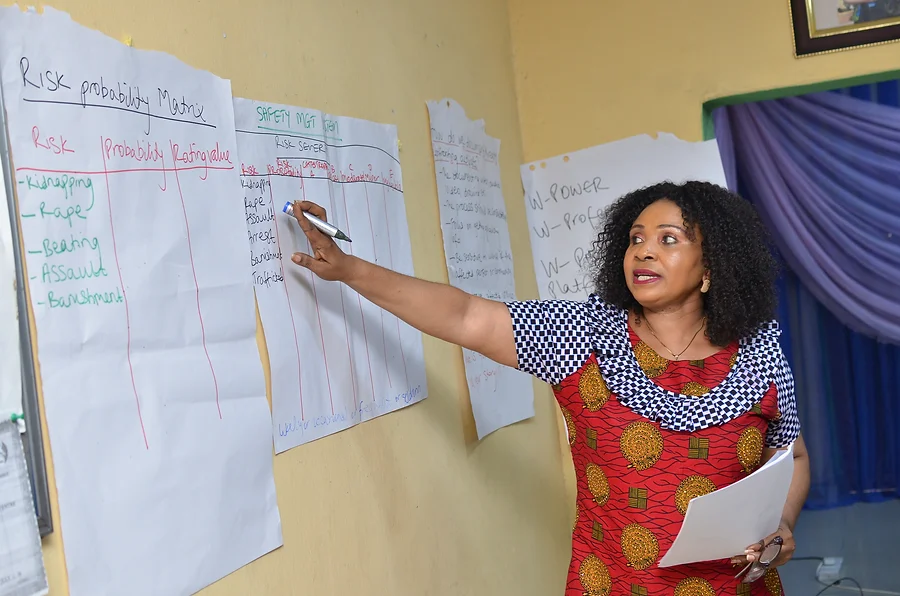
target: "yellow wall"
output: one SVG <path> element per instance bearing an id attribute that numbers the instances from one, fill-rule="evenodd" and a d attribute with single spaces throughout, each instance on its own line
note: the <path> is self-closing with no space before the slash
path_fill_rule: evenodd
<path id="1" fill-rule="evenodd" d="M 814 83 L 900 68 L 900 43 L 794 59 L 788 0 L 680 0 L 660 2 L 613 2 L 509 0 L 521 129 L 525 159 L 531 161 L 636 134 L 667 131 L 687 140 L 701 140 L 701 105 L 706 100 L 755 91 Z"/>
<path id="2" fill-rule="evenodd" d="M 207 595 L 287 594 L 420 596 L 424 595 L 553 594 L 562 591 L 569 555 L 569 529 L 573 513 L 565 498 L 555 406 L 543 388 L 536 392 L 536 418 L 475 442 L 459 348 L 426 338 L 429 396 L 423 403 L 275 457 L 275 474 L 286 545 L 210 587 Z M 163 50 L 194 66 L 231 79 L 235 95 L 323 109 L 338 114 L 397 124 L 416 273 L 430 280 L 447 281 L 425 100 L 451 96 L 465 106 L 471 118 L 485 118 L 488 133 L 502 139 L 501 164 L 511 230 L 526 229 L 518 172 L 522 157 L 515 98 L 507 6 L 504 0 L 458 0 L 452 3 L 421 0 L 314 2 L 307 0 L 153 0 L 60 0 L 52 5 L 71 14 L 76 21 L 117 38 L 131 36 L 136 48 Z M 53 596 L 67 594 L 60 525 L 51 468 L 55 532 L 45 540 L 44 554 Z M 518 290 L 525 297 L 537 296 L 527 235 L 512 235 Z"/>
<path id="3" fill-rule="evenodd" d="M 501 162 L 520 297 L 536 296 L 518 169 L 519 163 L 639 133 L 667 130 L 692 141 L 701 138 L 701 104 L 711 98 L 900 68 L 900 44 L 801 59 L 793 58 L 787 2 L 723 2 L 719 0 L 682 0 L 656 3 L 511 0 L 496 0 L 459 0 L 453 4 L 426 0 L 345 0 L 324 5 L 306 0 L 203 0 L 191 1 L 60 0 L 52 5 L 71 13 L 76 20 L 118 38 L 131 35 L 137 48 L 166 50 L 190 64 L 231 79 L 235 95 L 312 107 L 398 125 L 415 267 L 420 277 L 446 282 L 425 100 L 451 96 L 463 103 L 471 118 L 485 118 L 488 132 L 502 140 Z M 561 458 L 558 411 L 541 386 L 536 393 L 536 418 L 475 442 L 458 348 L 425 338 L 430 397 L 421 404 L 277 456 L 274 464 L 286 546 L 212 586 L 205 593 L 232 596 L 248 594 L 541 595 L 561 593 L 568 561 L 573 481 L 571 462 Z M 51 472 L 56 532 L 44 542 L 52 596 L 66 594 L 62 541 Z"/>

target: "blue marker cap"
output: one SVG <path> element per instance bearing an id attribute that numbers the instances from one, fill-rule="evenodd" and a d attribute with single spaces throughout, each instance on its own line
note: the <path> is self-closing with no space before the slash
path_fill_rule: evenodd
<path id="1" fill-rule="evenodd" d="M 286 202 L 283 208 L 283 212 L 289 214 L 289 215 L 293 215 L 292 210 L 293 212 L 292 206 L 292 202 L 288 201 L 289 202 Z"/>

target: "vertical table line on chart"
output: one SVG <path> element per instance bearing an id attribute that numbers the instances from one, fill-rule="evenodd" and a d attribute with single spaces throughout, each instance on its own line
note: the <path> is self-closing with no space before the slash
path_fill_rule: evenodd
<path id="1" fill-rule="evenodd" d="M 201 332 L 201 340 L 206 357 L 208 362 L 214 385 L 216 404 L 219 418 L 222 419 L 222 415 L 219 400 L 219 390 L 217 378 L 211 358 L 208 351 L 200 301 L 200 293 L 193 253 L 190 228 L 186 211 L 186 207 L 178 173 L 178 162 L 176 150 L 170 139 L 170 148 L 172 152 L 173 160 L 173 170 L 175 178 L 183 213 L 186 233 L 186 237 L 191 268 L 195 285 L 198 316 Z"/>
<path id="2" fill-rule="evenodd" d="M 373 373 L 371 364 L 370 351 L 368 347 L 367 331 L 365 319 L 361 303 L 361 297 L 357 291 L 357 297 L 363 329 L 364 337 L 364 343 L 366 350 L 366 354 L 371 386 L 373 394 L 373 401 L 376 399 Z M 345 213 L 347 216 L 347 233 L 352 236 L 353 232 L 350 228 L 349 212 L 347 207 L 346 198 L 345 185 L 341 185 L 342 194 Z M 349 246 L 351 256 L 354 254 L 352 244 L 351 243 Z"/>
<path id="3" fill-rule="evenodd" d="M 382 185 L 383 200 L 386 222 L 386 229 L 388 238 L 389 258 L 389 268 L 394 271 L 392 252 L 392 242 L 390 230 L 390 219 L 388 216 L 388 212 L 386 194 L 386 186 Z M 397 328 L 399 345 L 404 368 L 404 372 L 407 389 L 410 389 L 407 367 L 403 346 L 399 317 L 394 316 Z"/>
<path id="4" fill-rule="evenodd" d="M 278 231 L 278 224 L 277 220 L 273 220 L 273 225 L 276 235 L 276 241 L 280 257 L 279 264 L 289 312 L 297 357 L 299 397 L 301 414 L 301 421 L 305 419 L 304 414 L 303 401 L 301 359 L 299 347 L 299 343 L 287 281 L 285 273 L 283 261 L 282 246 L 280 242 L 280 235 Z M 271 181 L 271 175 L 267 175 L 266 179 L 268 183 L 270 198 L 270 202 L 274 213 L 276 213 Z"/>
<path id="5" fill-rule="evenodd" d="M 344 284 L 340 282 L 338 286 L 340 298 L 342 318 L 344 323 L 345 331 L 345 339 L 347 343 L 348 359 L 351 372 L 351 387 L 354 403 L 354 411 L 358 410 L 358 399 L 352 351 L 349 333 L 349 326 L 347 322 L 344 300 Z M 335 226 L 339 225 L 337 219 L 338 211 L 335 205 L 332 186 L 330 178 L 324 178 L 329 195 L 329 206 L 330 212 L 334 214 Z M 349 218 L 345 211 L 345 219 L 348 220 Z"/>
<path id="6" fill-rule="evenodd" d="M 308 271 L 313 292 L 316 309 L 317 318 L 322 344 L 322 350 L 326 379 L 329 392 L 329 397 L 332 415 L 334 415 L 334 404 L 327 357 L 327 350 L 324 338 L 324 335 L 316 289 L 315 278 L 311 271 Z M 305 183 L 303 177 L 302 165 L 301 163 L 300 178 L 301 190 L 304 202 L 306 200 Z M 307 245 L 309 248 L 310 257 L 315 258 L 313 254 L 313 249 L 307 240 Z"/>
<path id="7" fill-rule="evenodd" d="M 166 192 L 168 187 L 167 180 L 167 170 L 165 166 L 165 161 L 164 154 L 160 151 L 161 157 L 162 166 L 162 170 L 164 181 L 163 186 L 159 186 L 157 183 L 158 189 L 159 187 L 162 192 Z M 178 165 L 173 163 L 173 168 Z"/>
<path id="8" fill-rule="evenodd" d="M 377 251 L 373 224 L 371 214 L 371 208 L 369 202 L 369 197 L 367 187 L 367 183 L 363 181 L 363 186 L 366 199 L 366 206 L 370 228 L 373 251 L 373 259 L 377 264 Z M 383 347 L 383 354 L 386 372 L 389 384 L 389 387 L 393 388 L 390 372 L 390 368 L 388 364 L 388 358 L 386 346 L 386 340 L 384 330 L 384 312 L 383 308 L 379 307 L 380 318 L 381 322 L 381 328 Z"/>
<path id="9" fill-rule="evenodd" d="M 131 355 L 131 328 L 127 294 L 119 262 L 113 219 L 110 184 L 104 147 L 104 140 L 102 135 L 100 139 L 101 147 L 101 156 L 103 160 L 110 228 L 114 257 L 121 288 L 125 311 L 126 325 L 126 357 L 140 425 L 146 450 L 150 450 L 142 415 L 139 394 L 137 389 Z"/>

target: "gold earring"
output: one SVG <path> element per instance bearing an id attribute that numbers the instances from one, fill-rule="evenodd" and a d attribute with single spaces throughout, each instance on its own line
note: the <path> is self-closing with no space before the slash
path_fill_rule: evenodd
<path id="1" fill-rule="evenodd" d="M 701 293 L 705 293 L 704 294 L 708 292 L 710 288 L 710 279 L 708 278 L 704 278 L 703 281 L 701 288 Z"/>

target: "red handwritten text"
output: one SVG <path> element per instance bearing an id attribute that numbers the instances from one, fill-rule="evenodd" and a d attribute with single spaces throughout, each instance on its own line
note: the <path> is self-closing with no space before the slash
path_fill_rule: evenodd
<path id="1" fill-rule="evenodd" d="M 209 167 L 219 163 L 223 163 L 232 164 L 229 151 L 220 149 L 217 141 L 214 147 L 207 149 L 197 147 L 196 143 L 192 143 L 185 149 L 180 146 L 176 143 L 171 143 L 173 159 L 177 163 L 181 163 L 189 165 L 200 164 L 204 165 L 204 173 L 200 180 L 206 180 L 208 176 L 208 171 Z"/>
<path id="2" fill-rule="evenodd" d="M 67 146 L 67 139 L 61 136 L 57 137 L 51 136 L 41 140 L 41 134 L 37 126 L 32 126 L 32 139 L 36 148 L 41 148 L 49 151 L 55 155 L 64 155 L 68 153 L 75 153 L 75 151 Z"/>

